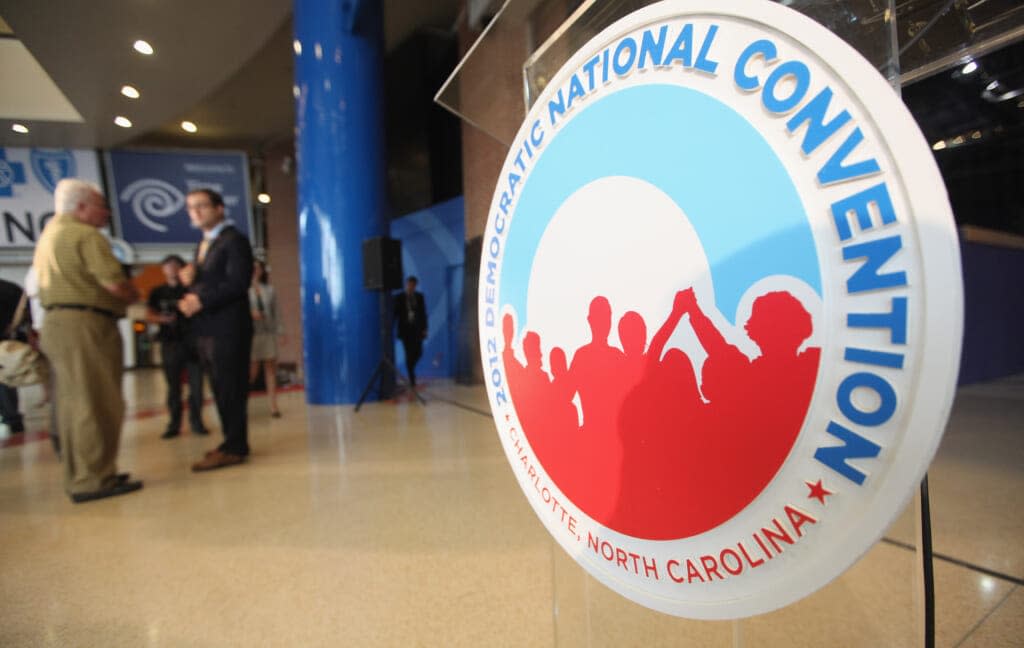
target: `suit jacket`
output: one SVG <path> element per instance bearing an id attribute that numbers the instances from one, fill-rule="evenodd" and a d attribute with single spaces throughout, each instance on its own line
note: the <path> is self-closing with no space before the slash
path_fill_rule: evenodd
<path id="1" fill-rule="evenodd" d="M 398 328 L 398 337 L 404 339 L 421 339 L 427 328 L 427 316 L 424 297 L 421 292 L 415 292 L 412 298 L 413 302 L 412 306 L 414 315 L 413 319 L 410 323 L 408 316 L 408 294 L 404 291 L 395 296 L 394 309 L 394 318 Z"/>
<path id="2" fill-rule="evenodd" d="M 195 335 L 212 337 L 252 335 L 253 326 L 249 306 L 248 292 L 253 270 L 253 256 L 249 240 L 230 224 L 224 228 L 210 245 L 201 264 L 198 260 L 198 246 L 196 250 L 196 277 L 190 290 L 198 296 L 203 308 L 194 316 L 192 330 Z"/>

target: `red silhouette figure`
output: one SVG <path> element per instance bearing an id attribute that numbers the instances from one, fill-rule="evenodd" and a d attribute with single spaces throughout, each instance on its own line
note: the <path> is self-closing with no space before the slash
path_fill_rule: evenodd
<path id="1" fill-rule="evenodd" d="M 514 354 L 512 344 L 515 334 L 515 325 L 511 315 L 507 314 L 503 318 L 503 334 L 504 340 L 503 359 L 510 390 L 516 395 L 515 404 L 520 423 L 534 451 L 543 464 L 556 459 L 547 441 L 551 435 L 545 430 L 545 402 L 551 398 L 550 379 L 542 366 L 541 340 L 537 333 L 528 331 L 523 340 L 523 349 L 526 360 L 526 365 L 519 363 Z"/>
<path id="2" fill-rule="evenodd" d="M 680 349 L 671 349 L 661 358 L 665 346 L 685 313 L 685 301 L 682 292 L 676 294 L 671 312 L 655 335 L 643 360 L 642 380 L 629 392 L 617 422 L 623 449 L 622 486 L 614 516 L 604 523 L 623 533 L 653 539 L 676 538 L 674 516 L 670 513 L 678 503 L 680 457 L 687 451 L 688 432 L 700 432 L 701 400 L 692 364 L 688 356 Z"/>
<path id="3" fill-rule="evenodd" d="M 708 401 L 708 420 L 699 451 L 687 456 L 681 467 L 690 471 L 689 482 L 697 481 L 708 496 L 693 500 L 687 511 L 687 524 L 679 526 L 686 535 L 692 535 L 721 524 L 746 507 L 768 484 L 777 472 L 792 448 L 806 415 L 817 374 L 821 349 L 812 347 L 799 354 L 799 348 L 812 332 L 812 319 L 800 302 L 788 292 L 771 292 L 757 298 L 744 328 L 749 337 L 760 349 L 762 355 L 752 360 L 727 341 L 697 304 L 692 291 L 688 291 L 685 305 L 693 329 L 708 355 L 702 370 L 701 390 Z"/>
<path id="4" fill-rule="evenodd" d="M 619 338 L 625 358 L 621 373 L 615 379 L 621 383 L 624 391 L 631 391 L 642 377 L 646 367 L 646 360 L 645 351 L 647 344 L 647 334 L 646 325 L 641 315 L 634 311 L 628 311 L 620 318 L 618 326 Z"/>
<path id="5" fill-rule="evenodd" d="M 551 424 L 560 434 L 570 436 L 576 441 L 574 433 L 579 431 L 579 415 L 573 400 L 576 390 L 570 381 L 567 361 L 565 352 L 560 347 L 554 347 L 549 354 L 549 360 L 552 376 L 552 395 L 549 414 L 551 418 Z"/>
<path id="6" fill-rule="evenodd" d="M 510 315 L 502 319 L 505 344 L 503 355 L 510 391 L 526 437 L 551 478 L 572 501 L 594 519 L 625 534 L 657 540 L 688 537 L 721 524 L 747 506 L 769 484 L 791 450 L 804 420 L 816 378 L 821 349 L 798 350 L 812 333 L 812 319 L 800 302 L 787 292 L 771 292 L 757 298 L 744 329 L 762 353 L 753 361 L 727 340 L 700 308 L 692 289 L 677 292 L 672 309 L 645 352 L 647 326 L 639 314 L 629 311 L 619 319 L 618 330 L 623 351 L 608 344 L 612 307 L 602 295 L 592 300 L 587 318 L 592 340 L 577 350 L 569 367 L 564 350 L 556 347 L 550 353 L 551 378 L 543 369 L 540 336 L 529 331 L 522 341 L 526 364 L 520 364 L 511 350 L 516 328 Z M 700 390 L 690 358 L 679 349 L 664 349 L 685 314 L 708 355 L 702 369 Z M 582 427 L 572 401 L 578 393 Z"/>

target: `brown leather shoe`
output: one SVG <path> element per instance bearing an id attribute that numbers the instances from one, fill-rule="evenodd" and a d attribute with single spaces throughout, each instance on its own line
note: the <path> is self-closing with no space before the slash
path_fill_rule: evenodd
<path id="1" fill-rule="evenodd" d="M 213 450 L 206 455 L 202 460 L 192 465 L 191 469 L 195 472 L 207 471 L 240 464 L 245 461 L 245 457 L 233 454 L 225 453 L 219 450 Z"/>

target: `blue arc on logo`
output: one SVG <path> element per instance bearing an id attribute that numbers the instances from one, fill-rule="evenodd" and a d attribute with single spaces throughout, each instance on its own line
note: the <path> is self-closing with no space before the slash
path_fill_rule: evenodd
<path id="1" fill-rule="evenodd" d="M 623 89 L 585 107 L 550 140 L 523 188 L 506 243 L 502 273 L 501 303 L 512 305 L 522 321 L 529 322 L 526 306 L 528 283 L 534 255 L 548 223 L 562 203 L 583 185 L 608 176 L 630 176 L 649 182 L 664 191 L 686 213 L 703 246 L 711 270 L 717 309 L 734 324 L 740 298 L 757 281 L 770 275 L 788 275 L 800 279 L 821 295 L 819 264 L 810 226 L 797 190 L 780 160 L 754 127 L 730 107 L 700 92 L 672 85 L 652 84 Z"/>

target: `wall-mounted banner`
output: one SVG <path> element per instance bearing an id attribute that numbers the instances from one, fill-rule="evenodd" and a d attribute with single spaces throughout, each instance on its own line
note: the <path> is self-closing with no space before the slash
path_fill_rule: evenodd
<path id="1" fill-rule="evenodd" d="M 242 232 L 251 238 L 252 222 L 249 183 L 249 169 L 246 154 L 239 152 L 206 152 L 138 150 L 112 150 L 106 154 L 111 200 L 120 236 L 132 244 L 191 244 L 199 241 L 200 233 L 191 226 L 184 199 L 190 190 L 211 187 L 224 197 L 227 218 Z"/>
<path id="2" fill-rule="evenodd" d="M 70 177 L 79 178 L 102 186 L 97 155 L 93 150 L 85 150 L 0 147 L 0 248 L 33 248 L 43 227 L 54 213 L 54 189 L 59 180 Z"/>
<path id="3" fill-rule="evenodd" d="M 874 543 L 905 505 L 937 449 L 950 409 L 961 352 L 962 294 L 958 246 L 950 207 L 930 148 L 898 96 L 864 58 L 821 25 L 776 3 L 747 0 L 685 0 L 650 5 L 615 23 L 578 51 L 559 72 L 529 113 L 506 160 L 492 203 L 481 265 L 479 311 L 482 356 L 493 414 L 511 467 L 533 508 L 554 537 L 587 571 L 620 594 L 654 609 L 690 618 L 727 619 L 762 613 L 791 603 L 835 579 Z"/>

